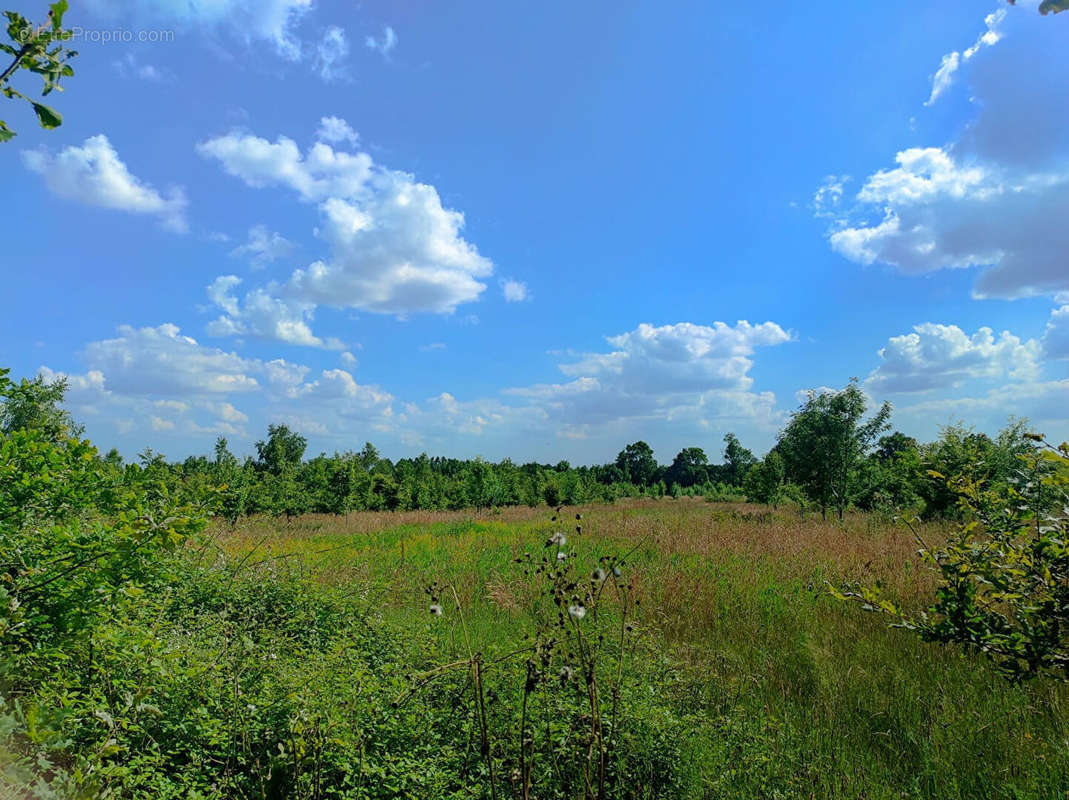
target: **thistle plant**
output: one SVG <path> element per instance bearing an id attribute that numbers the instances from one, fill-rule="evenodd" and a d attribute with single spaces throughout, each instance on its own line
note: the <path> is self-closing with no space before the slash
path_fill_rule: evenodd
<path id="1" fill-rule="evenodd" d="M 574 533 L 561 530 L 564 516 L 560 507 L 551 519 L 553 526 L 536 552 L 529 550 L 513 559 L 518 571 L 516 585 L 523 588 L 529 601 L 523 620 L 522 646 L 491 659 L 474 645 L 460 597 L 454 586 L 432 583 L 426 589 L 428 614 L 436 618 L 454 616 L 462 635 L 465 656 L 411 677 L 410 689 L 397 703 L 406 703 L 433 681 L 455 670 L 467 671 L 465 694 L 478 736 L 480 758 L 485 764 L 490 798 L 509 796 L 526 800 L 547 794 L 601 800 L 626 794 L 618 779 L 618 749 L 627 718 L 623 688 L 626 660 L 634 631 L 633 618 L 639 604 L 633 584 L 627 578 L 627 556 L 603 555 L 587 564 L 574 547 L 583 535 L 582 516 L 575 513 Z M 503 705 L 503 697 L 515 696 L 514 706 Z M 510 681 L 519 682 L 518 691 L 507 688 Z"/>

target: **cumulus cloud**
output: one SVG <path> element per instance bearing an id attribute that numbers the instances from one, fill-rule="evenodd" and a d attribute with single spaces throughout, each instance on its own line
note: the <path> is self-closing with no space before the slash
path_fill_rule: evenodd
<path id="1" fill-rule="evenodd" d="M 235 257 L 246 258 L 254 269 L 261 269 L 274 262 L 291 254 L 295 247 L 294 243 L 286 239 L 277 232 L 271 231 L 264 225 L 255 225 L 249 229 L 246 242 L 231 251 L 231 256 Z"/>
<path id="2" fill-rule="evenodd" d="M 281 359 L 266 361 L 203 345 L 170 323 L 153 327 L 120 326 L 117 337 L 89 343 L 84 351 L 86 373 L 66 375 L 69 381 L 68 403 L 81 420 L 110 420 L 123 433 L 137 428 L 163 433 L 245 435 L 250 414 L 234 405 L 235 399 L 246 407 L 257 406 L 262 423 L 288 416 L 318 418 L 325 429 L 338 437 L 352 431 L 351 421 L 372 422 L 381 429 L 391 416 L 393 396 L 378 387 L 360 385 L 344 370 L 324 370 L 310 381 L 311 368 Z M 40 372 L 51 381 L 63 375 L 44 366 Z"/>
<path id="3" fill-rule="evenodd" d="M 487 286 L 481 281 L 492 274 L 494 265 L 461 235 L 465 220 L 461 213 L 444 207 L 435 187 L 416 181 L 412 175 L 376 165 L 368 154 L 342 152 L 319 140 L 304 154 L 291 139 L 280 137 L 275 143 L 252 135 L 233 133 L 201 143 L 197 148 L 203 156 L 220 161 L 225 171 L 255 188 L 274 186 L 292 189 L 302 201 L 317 203 L 322 220 L 316 232 L 328 249 L 326 257 L 294 271 L 286 283 L 252 291 L 240 306 L 233 299 L 223 306 L 226 316 L 214 328 L 250 329 L 249 308 L 266 306 L 271 299 L 292 312 L 291 316 L 307 325 L 316 306 L 358 309 L 402 316 L 419 312 L 452 313 L 459 305 L 477 300 Z M 342 138 L 348 126 L 341 120 L 320 123 L 328 138 Z M 301 330 L 299 336 L 290 336 L 287 341 L 316 339 L 309 330 Z M 259 324 L 259 335 L 270 335 L 271 327 Z"/>
<path id="4" fill-rule="evenodd" d="M 912 333 L 891 338 L 886 346 L 878 352 L 882 362 L 866 381 L 867 388 L 878 393 L 904 393 L 956 387 L 975 379 L 1012 379 L 1017 381 L 1034 380 L 1039 376 L 1041 347 L 1037 340 L 1024 341 L 1005 330 L 997 338 L 990 328 L 983 327 L 970 337 L 957 326 L 926 323 L 915 326 Z"/>
<path id="5" fill-rule="evenodd" d="M 392 27 L 386 26 L 381 37 L 367 36 L 364 43 L 366 47 L 379 53 L 384 57 L 388 57 L 395 48 L 398 41 L 397 35 Z"/>
<path id="6" fill-rule="evenodd" d="M 326 116 L 321 118 L 319 127 L 316 134 L 317 139 L 333 144 L 347 143 L 353 147 L 358 143 L 359 135 L 344 119 L 334 116 Z"/>
<path id="7" fill-rule="evenodd" d="M 351 197 L 365 194 L 373 173 L 373 159 L 366 153 L 345 153 L 321 142 L 315 143 L 304 156 L 293 139 L 280 136 L 274 143 L 256 136 L 232 133 L 197 144 L 197 150 L 203 157 L 218 160 L 226 173 L 240 179 L 252 188 L 285 187 L 294 190 L 303 201 L 316 202 L 333 197 Z"/>
<path id="8" fill-rule="evenodd" d="M 1069 305 L 1065 305 L 1053 311 L 1046 327 L 1042 343 L 1045 356 L 1051 359 L 1062 359 L 1069 358 Z"/>
<path id="9" fill-rule="evenodd" d="M 206 289 L 209 298 L 214 304 L 223 310 L 224 314 L 208 325 L 209 335 L 218 336 L 250 335 L 296 345 L 339 350 L 344 350 L 345 344 L 333 336 L 323 340 L 312 332 L 310 325 L 314 312 L 314 305 L 291 299 L 285 299 L 273 296 L 265 289 L 259 288 L 249 291 L 240 302 L 233 290 L 243 282 L 234 274 L 217 277 Z"/>
<path id="10" fill-rule="evenodd" d="M 501 281 L 501 288 L 505 301 L 510 303 L 523 302 L 530 299 L 529 291 L 526 283 L 511 279 Z"/>
<path id="11" fill-rule="evenodd" d="M 290 61 L 301 59 L 302 47 L 296 32 L 297 26 L 312 7 L 312 0 L 212 0 L 208 2 L 191 2 L 184 0 L 86 0 L 87 6 L 97 13 L 113 19 L 137 19 L 139 23 L 220 29 L 250 45 L 261 42 L 269 42 L 280 56 Z"/>
<path id="12" fill-rule="evenodd" d="M 569 382 L 544 384 L 508 389 L 505 394 L 526 399 L 568 430 L 579 433 L 593 426 L 617 423 L 626 420 L 653 419 L 707 426 L 714 420 L 733 419 L 767 425 L 777 419 L 774 394 L 751 392 L 753 380 L 749 375 L 755 349 L 789 342 L 792 336 L 772 321 L 755 326 L 742 320 L 733 327 L 719 321 L 711 326 L 682 323 L 657 327 L 644 323 L 632 331 L 608 338 L 610 352 L 586 354 L 577 361 L 559 366 Z"/>
<path id="13" fill-rule="evenodd" d="M 950 89 L 949 76 L 966 77 L 973 101 L 972 117 L 956 141 L 937 147 L 910 148 L 897 153 L 895 167 L 877 171 L 863 183 L 852 208 L 838 214 L 828 237 L 833 248 L 849 259 L 864 264 L 883 263 L 913 274 L 953 268 L 981 268 L 973 293 L 978 297 L 1016 298 L 1069 292 L 1069 272 L 1064 265 L 1064 254 L 1069 246 L 1069 227 L 1051 223 L 1056 210 L 1069 204 L 1069 117 L 1063 112 L 1069 102 L 1069 86 L 1056 70 L 1037 68 L 1041 64 L 1060 63 L 1064 46 L 1062 32 L 1024 8 L 989 16 L 988 31 L 960 57 L 957 68 L 932 90 L 936 97 Z"/>
<path id="14" fill-rule="evenodd" d="M 30 170 L 42 176 L 48 189 L 58 196 L 86 205 L 157 217 L 166 228 L 182 233 L 188 228 L 185 218 L 186 200 L 181 188 L 172 188 L 165 196 L 130 172 L 105 135 L 100 134 L 89 138 L 80 146 L 69 146 L 53 156 L 45 147 L 22 152 L 23 163 Z"/>

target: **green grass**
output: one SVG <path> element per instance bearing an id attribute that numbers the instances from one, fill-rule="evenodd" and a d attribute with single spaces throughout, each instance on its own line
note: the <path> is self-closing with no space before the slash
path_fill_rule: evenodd
<path id="1" fill-rule="evenodd" d="M 633 768 L 618 796 L 785 798 L 1069 798 L 1069 694 L 1065 686 L 1043 681 L 1009 686 L 979 657 L 927 644 L 823 593 L 825 581 L 882 581 L 898 600 L 917 607 L 931 592 L 931 578 L 914 564 L 909 533 L 870 517 L 853 516 L 843 525 L 750 507 L 664 499 L 584 509 L 584 533 L 570 542 L 580 564 L 594 566 L 601 555 L 632 551 L 627 573 L 641 599 L 635 653 L 626 663 L 627 704 L 634 725 Z M 353 514 L 346 518 L 308 516 L 289 523 L 257 518 L 219 536 L 220 543 L 255 575 L 273 567 L 302 575 L 319 587 L 321 603 L 337 603 L 353 620 L 289 662 L 287 669 L 307 680 L 306 695 L 328 721 L 351 737 L 407 687 L 405 674 L 466 656 L 456 612 L 447 605 L 443 618 L 430 617 L 424 587 L 434 581 L 456 586 L 474 647 L 491 659 L 521 647 L 535 593 L 514 560 L 528 551 L 539 556 L 547 534 L 557 528 L 544 510 L 511 510 L 499 513 Z M 433 791 L 475 797 L 486 776 L 448 777 L 449 769 L 474 770 L 462 751 L 471 723 L 454 698 L 465 687 L 461 675 L 431 685 L 378 731 L 361 733 L 363 747 L 381 763 L 412 757 L 412 739 L 436 743 L 416 758 L 414 793 L 433 790 L 422 778 L 441 776 Z M 353 696 L 352 680 L 368 663 L 351 655 L 368 643 L 345 638 L 366 625 L 382 643 L 379 658 L 388 667 Z M 514 702 L 517 675 L 504 668 L 490 678 L 504 709 Z M 338 714 L 337 703 L 348 702 L 368 716 Z M 667 769 L 672 778 L 654 795 L 649 787 Z M 502 710 L 499 721 L 507 731 L 509 714 Z M 410 749 L 390 754 L 390 743 Z"/>

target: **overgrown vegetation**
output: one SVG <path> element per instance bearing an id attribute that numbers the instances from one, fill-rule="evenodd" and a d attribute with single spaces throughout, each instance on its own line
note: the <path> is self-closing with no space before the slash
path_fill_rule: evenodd
<path id="1" fill-rule="evenodd" d="M 373 452 L 306 461 L 300 436 L 277 425 L 243 465 L 220 443 L 213 457 L 174 465 L 147 451 L 137 465 L 98 452 L 59 405 L 64 387 L 37 379 L 13 383 L 2 373 L 0 388 L 0 796 L 204 798 L 603 798 L 810 797 L 1043 798 L 1061 796 L 1069 776 L 1067 685 L 1051 679 L 1064 667 L 1065 514 L 1052 490 L 1064 488 L 1063 455 L 1043 451 L 1018 423 L 994 441 L 956 427 L 930 446 L 868 428 L 854 405 L 840 415 L 834 398 L 808 401 L 839 415 L 822 429 L 843 432 L 860 444 L 836 467 L 850 489 L 830 495 L 844 508 L 841 521 L 796 513 L 819 505 L 776 449 L 760 462 L 731 436 L 720 467 L 690 447 L 665 469 L 642 442 L 626 447 L 615 464 L 589 470 L 426 460 L 422 472 Z M 896 613 L 945 646 L 912 638 L 829 597 L 825 585 L 882 585 Z M 391 481 L 399 498 L 465 490 L 453 511 L 364 500 L 306 515 L 300 496 L 377 498 Z M 550 489 L 613 485 L 635 489 L 616 503 L 547 510 Z M 872 499 L 925 512 L 913 525 L 937 571 L 918 568 L 911 534 L 886 515 L 851 511 Z M 772 507 L 687 500 L 687 493 L 728 500 L 739 487 Z M 539 488 L 531 508 L 492 501 L 524 485 Z M 990 635 L 982 647 L 962 636 L 981 612 Z M 1032 682 L 1005 681 L 1010 664 L 1034 666 Z M 952 485 L 920 468 L 963 465 Z M 262 495 L 289 522 L 251 511 Z"/>

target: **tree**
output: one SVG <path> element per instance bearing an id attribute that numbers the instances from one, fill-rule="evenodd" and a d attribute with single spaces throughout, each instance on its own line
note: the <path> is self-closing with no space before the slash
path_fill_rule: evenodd
<path id="1" fill-rule="evenodd" d="M 659 468 L 652 449 L 645 441 L 638 441 L 628 445 L 618 454 L 615 464 L 624 473 L 625 480 L 640 486 L 648 486 L 652 484 Z"/>
<path id="2" fill-rule="evenodd" d="M 306 438 L 297 433 L 292 431 L 284 424 L 272 425 L 268 428 L 268 441 L 257 441 L 256 446 L 260 466 L 269 473 L 277 476 L 300 464 L 307 444 Z"/>
<path id="3" fill-rule="evenodd" d="M 748 471 L 757 463 L 757 459 L 750 450 L 742 446 L 735 434 L 729 432 L 724 438 L 725 447 L 724 456 L 726 469 L 725 481 L 736 486 L 742 485 Z"/>
<path id="4" fill-rule="evenodd" d="M 706 469 L 708 462 L 708 458 L 702 449 L 697 447 L 688 447 L 679 452 L 666 472 L 669 484 L 687 487 L 705 482 L 707 474 Z"/>
<path id="5" fill-rule="evenodd" d="M 3 395 L 3 403 L 0 407 L 0 431 L 9 434 L 17 430 L 39 430 L 49 441 L 56 442 L 81 435 L 84 429 L 75 423 L 68 412 L 60 408 L 66 393 L 68 384 L 65 378 L 48 383 L 39 375 L 32 379 L 22 379 L 18 384 L 7 382 Z"/>
<path id="6" fill-rule="evenodd" d="M 777 508 L 784 488 L 786 470 L 783 459 L 777 451 L 773 450 L 761 461 L 748 470 L 743 484 L 748 500 L 767 504 Z"/>
<path id="7" fill-rule="evenodd" d="M 68 7 L 67 0 L 61 0 L 50 5 L 47 24 L 36 26 L 15 11 L 3 12 L 8 21 L 6 30 L 11 43 L 0 42 L 0 51 L 9 55 L 13 60 L 0 74 L 0 91 L 9 99 L 20 98 L 30 103 L 42 128 L 54 129 L 62 123 L 62 116 L 49 106 L 31 99 L 10 86 L 10 80 L 18 70 L 23 69 L 40 75 L 45 83 L 41 95 L 48 95 L 54 90 L 62 90 L 59 84 L 61 78 L 73 76 L 73 71 L 68 62 L 78 54 L 61 43 L 72 39 L 73 33 L 62 28 L 62 18 Z M 16 134 L 0 119 L 0 142 L 9 141 Z"/>
<path id="8" fill-rule="evenodd" d="M 863 420 L 867 407 L 866 397 L 859 387 L 856 379 L 852 379 L 847 387 L 837 392 L 811 392 L 781 434 L 777 448 L 783 454 L 789 477 L 801 486 L 820 507 L 825 518 L 829 507 L 835 507 L 841 520 L 857 480 L 860 463 L 880 433 L 888 429 L 891 407 L 885 402 L 869 420 Z"/>

